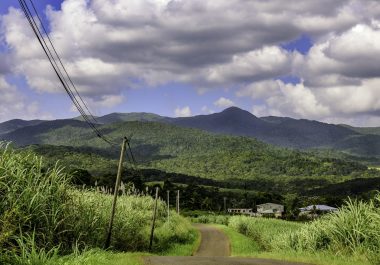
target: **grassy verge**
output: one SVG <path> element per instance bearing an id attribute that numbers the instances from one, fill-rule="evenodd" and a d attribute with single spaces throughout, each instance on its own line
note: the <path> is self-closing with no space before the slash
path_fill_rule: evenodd
<path id="1" fill-rule="evenodd" d="M 100 265 L 103 256 L 106 261 L 112 255 L 117 260 L 125 254 L 108 254 L 103 251 L 85 251 L 103 247 L 113 197 L 93 190 L 79 190 L 70 185 L 70 177 L 63 173 L 59 166 L 49 169 L 43 168 L 41 159 L 32 154 L 14 151 L 0 142 L 0 264 L 34 265 L 47 264 L 59 264 L 50 261 L 57 260 L 59 256 L 68 255 L 66 259 L 83 260 L 77 264 L 99 260 Z M 113 251 L 143 252 L 148 250 L 152 210 L 154 203 L 152 197 L 142 194 L 128 193 L 119 196 L 114 223 L 111 247 Z M 182 255 L 192 253 L 192 245 L 196 240 L 196 234 L 189 221 L 173 212 L 169 223 L 166 218 L 167 210 L 165 202 L 159 201 L 158 205 L 155 235 L 153 243 L 153 253 L 168 253 Z M 134 260 L 134 254 L 126 254 L 128 259 Z M 72 252 L 84 254 L 70 256 Z M 92 259 L 91 255 L 100 256 Z M 60 262 L 66 262 L 64 257 Z"/>
<path id="2" fill-rule="evenodd" d="M 201 239 L 199 231 L 193 228 L 190 232 L 191 236 L 189 237 L 192 239 L 185 243 L 180 243 L 174 242 L 169 249 L 158 253 L 134 252 L 136 253 L 118 253 L 110 251 L 106 251 L 98 249 L 87 251 L 79 255 L 71 255 L 63 257 L 57 257 L 52 258 L 46 263 L 40 263 L 46 265 L 106 265 L 110 264 L 117 265 L 142 265 L 144 256 L 154 255 L 171 256 L 191 256 L 196 250 L 199 246 Z M 39 265 L 38 263 L 33 265 Z"/>
<path id="3" fill-rule="evenodd" d="M 369 265 L 371 264 L 367 261 L 350 257 L 344 258 L 346 257 L 336 256 L 327 252 L 312 253 L 308 253 L 292 251 L 262 251 L 260 246 L 255 240 L 240 233 L 231 228 L 224 225 L 214 225 L 224 231 L 225 234 L 229 237 L 231 245 L 231 256 L 250 257 L 268 259 L 273 259 L 287 261 L 301 262 L 313 264 L 318 265 Z"/>
<path id="4" fill-rule="evenodd" d="M 189 256 L 193 255 L 198 248 L 200 244 L 201 240 L 201 236 L 199 231 L 196 229 L 192 229 L 189 233 L 189 238 L 191 238 L 190 240 L 185 243 L 181 243 L 173 242 L 168 249 L 162 252 L 156 254 L 158 254 L 164 256 Z"/>

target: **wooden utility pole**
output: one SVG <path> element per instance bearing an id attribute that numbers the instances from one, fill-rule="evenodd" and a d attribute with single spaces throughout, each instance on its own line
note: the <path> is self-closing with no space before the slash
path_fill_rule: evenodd
<path id="1" fill-rule="evenodd" d="M 154 205 L 153 216 L 150 238 L 149 249 L 150 252 L 152 249 L 153 240 L 154 234 L 155 225 L 157 209 L 158 193 L 158 187 L 156 187 L 155 201 Z"/>
<path id="2" fill-rule="evenodd" d="M 179 194 L 179 190 L 177 190 L 176 205 L 176 210 L 178 215 L 180 212 L 179 199 L 180 199 L 179 196 L 180 192 Z"/>
<path id="3" fill-rule="evenodd" d="M 169 223 L 170 215 L 170 192 L 168 189 L 167 194 L 167 219 Z"/>
<path id="4" fill-rule="evenodd" d="M 112 229 L 116 207 L 117 200 L 119 188 L 121 180 L 122 168 L 126 152 L 126 147 L 128 139 L 125 137 L 123 140 L 120 157 L 118 168 L 117 177 L 115 185 L 114 195 L 112 207 L 111 215 L 108 227 L 107 235 L 104 247 L 105 249 L 109 248 L 111 240 Z"/>

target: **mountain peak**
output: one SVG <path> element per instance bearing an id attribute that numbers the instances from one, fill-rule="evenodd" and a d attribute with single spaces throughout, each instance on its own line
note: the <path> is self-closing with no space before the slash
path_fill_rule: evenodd
<path id="1" fill-rule="evenodd" d="M 246 110 L 239 108 L 235 106 L 234 106 L 227 108 L 219 113 L 224 114 L 226 114 L 236 116 L 242 116 L 247 117 L 259 119 L 257 117 L 250 112 Z"/>

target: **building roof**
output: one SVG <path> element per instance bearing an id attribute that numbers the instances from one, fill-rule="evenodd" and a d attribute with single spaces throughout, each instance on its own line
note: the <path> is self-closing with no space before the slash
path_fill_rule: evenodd
<path id="1" fill-rule="evenodd" d="M 311 211 L 315 209 L 315 210 L 324 211 L 336 211 L 339 209 L 330 206 L 324 205 L 309 205 L 309 206 L 302 208 L 299 209 L 302 211 Z"/>
<path id="2" fill-rule="evenodd" d="M 284 205 L 273 203 L 263 203 L 265 204 L 261 204 L 257 205 L 257 207 L 269 205 L 282 206 Z"/>

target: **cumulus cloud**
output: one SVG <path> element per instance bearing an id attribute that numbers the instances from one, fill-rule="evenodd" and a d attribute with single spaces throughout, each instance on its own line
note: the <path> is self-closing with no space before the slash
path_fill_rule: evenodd
<path id="1" fill-rule="evenodd" d="M 331 99 L 352 102 L 350 94 L 356 95 L 353 88 L 363 92 L 363 106 L 349 105 L 350 115 L 371 115 L 378 112 L 376 102 L 367 99 L 377 97 L 373 88 L 380 77 L 380 67 L 376 60 L 380 55 L 380 4 L 373 0 L 319 0 L 290 1 L 276 0 L 267 1 L 255 0 L 175 0 L 64 0 L 60 10 L 54 10 L 49 6 L 46 11 L 52 39 L 80 93 L 91 103 L 103 107 L 111 107 L 123 101 L 123 90 L 145 86 L 156 86 L 174 82 L 188 84 L 199 90 L 236 88 L 238 97 L 251 97 L 255 113 L 270 113 L 312 118 L 330 116 L 343 117 L 347 112 Z M 8 49 L 8 63 L 0 62 L 0 73 L 9 72 L 10 67 L 13 73 L 24 75 L 30 87 L 42 93 L 54 93 L 63 91 L 20 11 L 12 8 L 1 18 L 2 34 Z M 280 48 L 282 44 L 296 39 L 303 34 L 310 36 L 314 45 L 306 56 Z M 302 84 L 292 85 L 277 80 L 285 75 L 295 75 L 302 79 Z M 190 107 L 175 110 L 182 116 L 191 114 Z M 263 101 L 258 105 L 254 104 L 257 99 Z"/>
<path id="2" fill-rule="evenodd" d="M 217 101 L 214 102 L 214 105 L 220 108 L 227 108 L 235 105 L 235 103 L 231 100 L 224 97 L 220 97 Z"/>
<path id="3" fill-rule="evenodd" d="M 211 114 L 215 112 L 215 111 L 211 109 L 207 106 L 203 106 L 201 109 L 201 112 L 204 114 Z"/>
<path id="4" fill-rule="evenodd" d="M 30 102 L 23 94 L 19 92 L 17 88 L 6 81 L 5 77 L 0 75 L 0 121 L 3 121 L 16 118 L 33 119 L 37 118 L 44 119 L 52 118 L 49 114 L 41 113 L 37 102 Z"/>
<path id="5" fill-rule="evenodd" d="M 182 108 L 178 107 L 176 108 L 174 112 L 176 117 L 190 117 L 192 114 L 191 110 L 189 106 L 186 106 Z"/>

